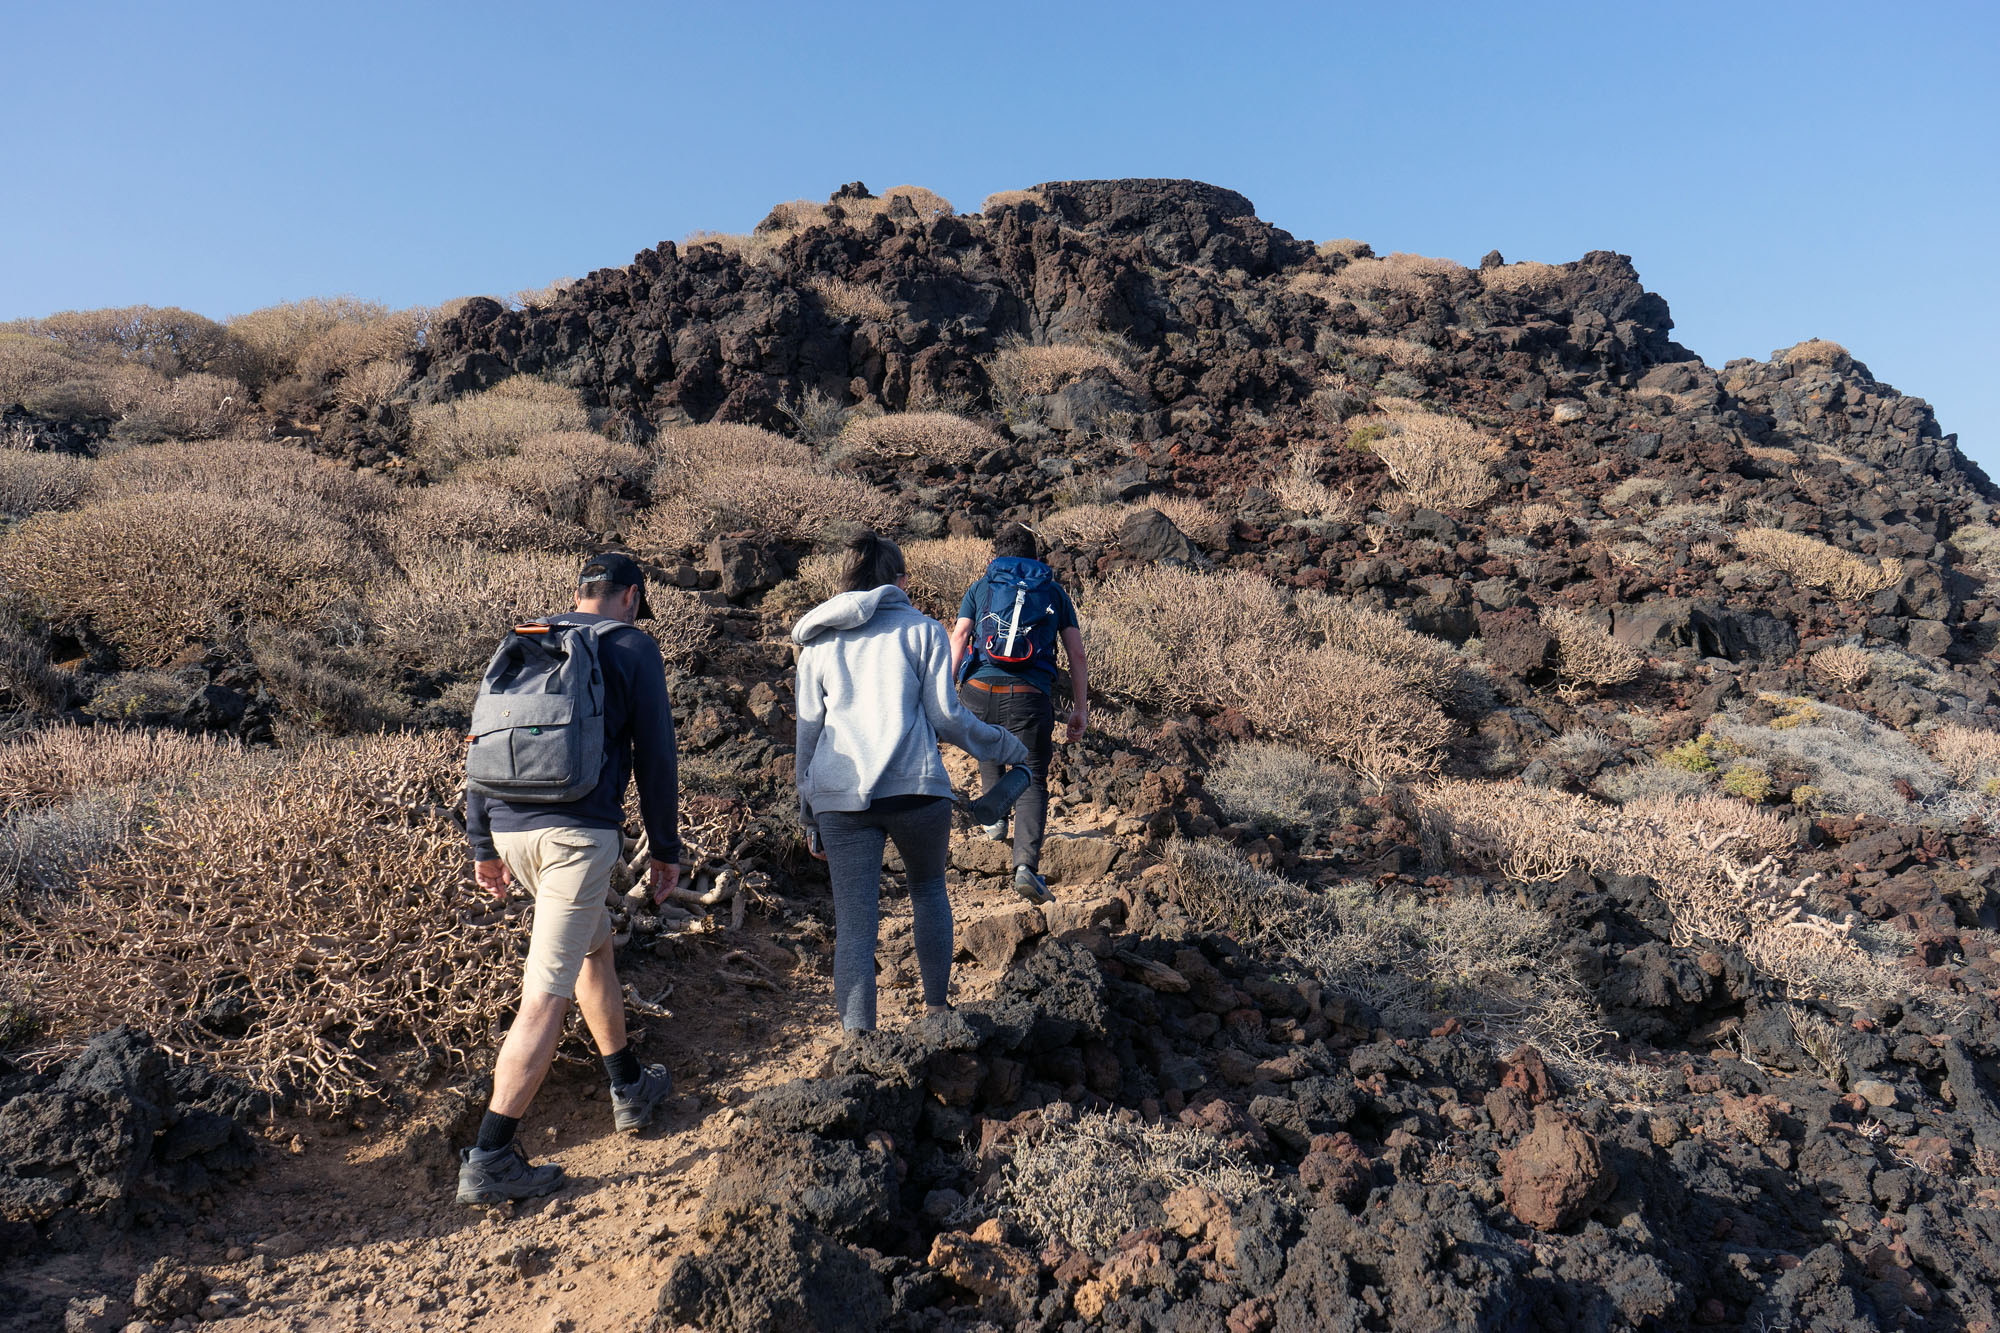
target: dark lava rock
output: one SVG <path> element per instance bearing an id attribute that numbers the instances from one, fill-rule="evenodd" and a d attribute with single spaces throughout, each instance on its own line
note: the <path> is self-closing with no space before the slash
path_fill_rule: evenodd
<path id="1" fill-rule="evenodd" d="M 235 1112 L 256 1103 L 256 1096 L 201 1071 L 193 1075 L 169 1070 L 166 1059 L 143 1031 L 121 1027 L 101 1035 L 51 1075 L 32 1082 L 0 1105 L 0 1231 L 22 1246 L 45 1244 L 64 1250 L 85 1244 L 95 1226 L 119 1227 L 182 1216 L 185 1205 L 254 1169 L 254 1149 Z"/>
<path id="2" fill-rule="evenodd" d="M 699 1253 L 677 1257 L 669 1268 L 656 1310 L 663 1327 L 689 1324 L 716 1333 L 871 1333 L 882 1328 L 890 1308 L 881 1282 L 864 1256 L 822 1233 L 800 1214 L 754 1203 L 744 1208 L 714 1212 L 696 1230 L 706 1245 Z"/>

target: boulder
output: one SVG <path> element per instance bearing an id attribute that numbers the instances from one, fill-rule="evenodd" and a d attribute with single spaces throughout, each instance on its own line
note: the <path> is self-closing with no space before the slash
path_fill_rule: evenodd
<path id="1" fill-rule="evenodd" d="M 1502 1154 L 1501 1191 L 1509 1208 L 1520 1223 L 1551 1232 L 1572 1224 L 1610 1196 L 1617 1183 L 1616 1173 L 1606 1164 L 1596 1139 L 1570 1116 L 1547 1106 L 1537 1107 L 1534 1128 L 1516 1146 Z"/>
<path id="2" fill-rule="evenodd" d="M 890 1311 L 882 1284 L 863 1255 L 825 1235 L 798 1213 L 754 1203 L 746 1209 L 715 1213 L 696 1227 L 704 1249 L 677 1257 L 669 1268 L 655 1310 L 663 1328 L 690 1324 L 713 1333 L 764 1333 L 777 1328 L 793 1333 L 871 1333 L 883 1327 Z"/>
<path id="3" fill-rule="evenodd" d="M 1114 841 L 1103 836 L 1051 834 L 1044 840 L 1040 870 L 1051 883 L 1073 885 L 1093 882 L 1107 877 L 1118 860 L 1122 848 Z"/>
<path id="4" fill-rule="evenodd" d="M 719 574 L 719 590 L 726 599 L 735 600 L 754 592 L 770 588 L 793 574 L 796 569 L 796 560 L 782 545 L 735 537 L 718 537 L 709 542 L 706 563 Z"/>
<path id="5" fill-rule="evenodd" d="M 998 970 L 1007 967 L 1023 943 L 1046 933 L 1047 925 L 1040 908 L 1027 906 L 969 922 L 960 930 L 960 949 L 970 954 L 984 966 Z"/>
<path id="6" fill-rule="evenodd" d="M 1162 512 L 1146 507 L 1128 514 L 1120 525 L 1117 545 L 1124 555 L 1138 562 L 1186 566 L 1201 564 L 1205 561 L 1198 549 Z"/>
<path id="7" fill-rule="evenodd" d="M 982 1312 L 1009 1325 L 1030 1316 L 1039 1290 L 1039 1266 L 1033 1255 L 1000 1239 L 991 1224 L 982 1224 L 979 1233 L 942 1232 L 934 1239 L 927 1263 L 957 1286 L 980 1298 Z"/>

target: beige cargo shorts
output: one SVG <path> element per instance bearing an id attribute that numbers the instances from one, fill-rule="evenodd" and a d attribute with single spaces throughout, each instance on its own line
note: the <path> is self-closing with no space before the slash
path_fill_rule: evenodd
<path id="1" fill-rule="evenodd" d="M 518 832 L 494 832 L 494 844 L 515 880 L 534 894 L 535 908 L 522 995 L 548 994 L 573 999 L 583 960 L 609 940 L 614 930 L 608 904 L 611 875 L 621 852 L 621 834 L 615 830 L 575 827 L 564 827 Z"/>

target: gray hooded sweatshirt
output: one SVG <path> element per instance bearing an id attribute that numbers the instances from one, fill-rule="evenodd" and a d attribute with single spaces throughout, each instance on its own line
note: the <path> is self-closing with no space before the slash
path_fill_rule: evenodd
<path id="1" fill-rule="evenodd" d="M 952 789 L 937 745 L 942 738 L 982 760 L 1006 764 L 1027 763 L 1030 756 L 1024 744 L 1009 731 L 980 721 L 960 704 L 951 679 L 949 642 L 941 625 L 915 609 L 901 588 L 886 586 L 838 595 L 803 616 L 792 632 L 797 645 L 797 777 L 802 819 L 813 826 L 816 811 L 862 811 L 877 797 L 899 795 L 951 796 Z"/>

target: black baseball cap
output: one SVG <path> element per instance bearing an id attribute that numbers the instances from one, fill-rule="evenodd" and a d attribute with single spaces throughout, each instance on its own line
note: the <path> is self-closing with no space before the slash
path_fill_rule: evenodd
<path id="1" fill-rule="evenodd" d="M 579 586 L 595 583 L 606 583 L 620 588 L 638 587 L 639 596 L 635 619 L 651 619 L 653 614 L 647 595 L 644 574 L 637 562 L 621 552 L 607 552 L 589 558 L 579 576 Z"/>

